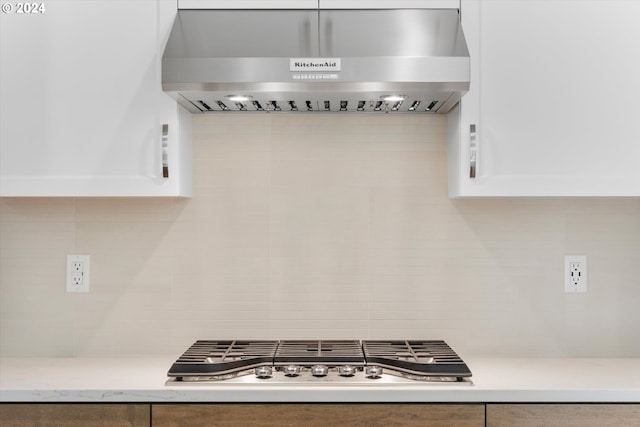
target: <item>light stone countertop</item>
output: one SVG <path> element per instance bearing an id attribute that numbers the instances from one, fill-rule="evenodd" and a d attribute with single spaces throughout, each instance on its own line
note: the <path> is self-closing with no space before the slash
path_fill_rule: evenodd
<path id="1" fill-rule="evenodd" d="M 232 384 L 219 383 L 211 385 L 181 386 L 165 386 L 166 372 L 176 358 L 171 356 L 154 356 L 150 357 L 70 358 L 0 358 L 0 402 L 631 402 L 640 403 L 640 358 L 611 359 L 579 358 L 484 358 L 464 357 L 473 374 L 473 385 L 433 385 L 421 383 L 406 385 L 392 385 L 378 384 L 361 386 L 307 385 Z"/>

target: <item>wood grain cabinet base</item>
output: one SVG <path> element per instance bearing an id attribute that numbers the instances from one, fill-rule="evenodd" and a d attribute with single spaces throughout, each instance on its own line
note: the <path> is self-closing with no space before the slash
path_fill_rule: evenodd
<path id="1" fill-rule="evenodd" d="M 150 427 L 150 404 L 43 404 L 29 403 L 19 404 L 0 404 L 0 426 L 5 427 L 106 427 Z"/>
<path id="2" fill-rule="evenodd" d="M 640 404 L 487 404 L 487 427 L 591 427 L 623 427 L 640 426 Z"/>
<path id="3" fill-rule="evenodd" d="M 396 426 L 409 427 L 417 426 L 426 427 L 484 427 L 484 404 L 479 404 L 153 404 L 152 409 L 152 427 L 250 427 L 254 426 L 267 427 L 359 427 L 392 427 Z"/>

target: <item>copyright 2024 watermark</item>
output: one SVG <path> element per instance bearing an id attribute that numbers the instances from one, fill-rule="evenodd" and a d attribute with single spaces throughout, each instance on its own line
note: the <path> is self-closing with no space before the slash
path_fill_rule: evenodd
<path id="1" fill-rule="evenodd" d="M 46 9 L 44 2 L 37 3 L 33 2 L 18 2 L 14 3 L 6 2 L 2 4 L 1 9 L 3 13 L 8 14 L 41 14 L 45 13 Z"/>

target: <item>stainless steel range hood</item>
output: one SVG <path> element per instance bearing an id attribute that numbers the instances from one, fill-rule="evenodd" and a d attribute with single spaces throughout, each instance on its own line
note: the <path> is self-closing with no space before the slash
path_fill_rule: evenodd
<path id="1" fill-rule="evenodd" d="M 457 9 L 388 9 L 377 10 L 179 10 L 162 59 L 162 81 L 164 91 L 171 94 L 192 113 L 271 111 L 286 112 L 362 112 L 447 113 L 469 88 L 469 56 Z"/>

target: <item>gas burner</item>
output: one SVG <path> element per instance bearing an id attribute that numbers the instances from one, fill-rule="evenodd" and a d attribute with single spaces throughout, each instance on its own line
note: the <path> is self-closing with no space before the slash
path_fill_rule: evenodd
<path id="1" fill-rule="evenodd" d="M 310 367 L 317 364 L 326 365 L 332 367 L 344 364 L 348 364 L 360 366 L 364 366 L 365 362 L 363 351 L 360 341 L 352 341 L 320 340 L 316 341 L 305 340 L 301 341 L 280 341 L 274 357 L 274 365 L 279 366 L 291 364 Z"/>
<path id="2" fill-rule="evenodd" d="M 423 377 L 453 377 L 459 380 L 465 377 L 470 377 L 471 373 L 468 367 L 456 353 L 443 340 L 417 341 L 363 341 L 362 345 L 367 363 L 375 364 L 390 369 L 390 373 L 399 373 L 406 376 Z"/>
<path id="3" fill-rule="evenodd" d="M 167 384 L 206 382 L 252 383 L 252 380 L 270 384 L 294 382 L 299 383 L 353 383 L 389 383 L 393 382 L 410 383 L 470 383 L 471 372 L 465 363 L 443 340 L 423 341 L 335 340 L 230 341 L 201 340 L 194 343 L 169 369 Z"/>
<path id="4" fill-rule="evenodd" d="M 179 381 L 189 378 L 198 377 L 221 377 L 226 378 L 246 374 L 253 368 L 266 367 L 271 367 L 278 341 L 223 341 L 201 340 L 194 343 L 172 366 L 168 374 L 170 377 L 174 377 Z"/>

